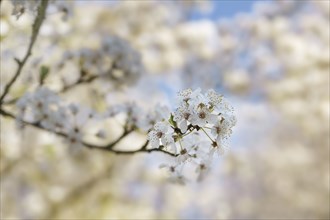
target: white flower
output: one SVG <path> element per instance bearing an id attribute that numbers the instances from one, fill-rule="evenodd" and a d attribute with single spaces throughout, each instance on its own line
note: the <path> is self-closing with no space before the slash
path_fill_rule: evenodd
<path id="1" fill-rule="evenodd" d="M 17 106 L 18 112 L 17 119 L 20 119 L 16 122 L 19 122 L 20 125 L 21 123 L 20 121 L 23 119 L 28 105 L 31 101 L 31 94 L 29 93 L 27 93 L 19 99 L 16 103 L 16 108 Z"/>
<path id="2" fill-rule="evenodd" d="M 129 83 L 136 80 L 141 74 L 144 70 L 140 54 L 134 49 L 131 47 L 129 42 L 121 38 L 114 36 L 110 36 L 105 39 L 102 43 L 103 57 L 110 56 L 112 63 L 112 69 L 109 73 L 111 79 L 120 83 L 125 83 L 123 82 Z"/>
<path id="3" fill-rule="evenodd" d="M 88 108 L 83 107 L 79 106 L 75 106 L 77 107 L 77 112 L 72 112 L 72 108 L 70 111 L 71 115 L 70 114 L 66 122 L 63 129 L 66 134 L 67 134 L 68 138 L 68 140 L 71 146 L 81 146 L 84 135 L 85 124 L 90 120 L 92 115 L 92 111 Z"/>
<path id="4" fill-rule="evenodd" d="M 187 89 L 182 91 L 178 93 L 177 102 L 178 100 L 179 104 L 180 106 L 182 102 L 188 102 L 190 100 L 196 98 L 199 94 L 200 96 L 201 89 L 199 88 L 193 91 L 192 89 Z"/>
<path id="5" fill-rule="evenodd" d="M 132 128 L 138 127 L 138 124 L 142 123 L 139 121 L 143 119 L 143 113 L 142 109 L 138 107 L 135 103 L 127 103 L 125 107 L 126 107 L 127 119 L 127 127 Z"/>
<path id="6" fill-rule="evenodd" d="M 196 130 L 189 135 L 185 136 L 182 140 L 181 143 L 184 148 L 188 149 L 189 154 L 191 154 L 194 158 L 198 158 L 206 154 L 206 149 L 207 148 L 203 147 L 209 144 L 209 140 L 202 139 L 200 135 Z"/>
<path id="7" fill-rule="evenodd" d="M 180 128 L 181 132 L 184 133 L 187 131 L 188 126 L 188 122 L 191 120 L 194 113 L 192 109 L 189 105 L 188 105 L 185 104 L 179 107 L 178 107 L 174 113 L 174 119 L 177 123 L 179 128 Z"/>
<path id="8" fill-rule="evenodd" d="M 102 115 L 106 118 L 109 117 L 113 117 L 121 113 L 126 111 L 126 106 L 124 105 L 114 105 L 109 107 L 108 107 L 104 114 Z"/>
<path id="9" fill-rule="evenodd" d="M 193 125 L 197 125 L 201 127 L 205 126 L 207 123 L 212 124 L 216 123 L 218 116 L 211 113 L 210 109 L 203 105 L 199 105 L 201 106 L 198 106 L 196 112 L 193 116 L 191 122 Z"/>
<path id="10" fill-rule="evenodd" d="M 222 139 L 219 135 L 216 139 L 216 141 L 211 144 L 210 153 L 211 155 L 215 155 L 213 154 L 217 153 L 219 157 L 220 156 L 224 154 L 225 152 L 225 144 L 224 139 Z"/>
<path id="11" fill-rule="evenodd" d="M 222 139 L 227 137 L 228 136 L 232 133 L 232 127 L 236 124 L 236 120 L 235 116 L 231 115 L 223 115 L 221 118 L 221 120 L 218 120 L 211 129 L 212 136 L 213 135 L 222 138 Z"/>
<path id="12" fill-rule="evenodd" d="M 83 135 L 82 130 L 76 127 L 66 133 L 67 136 L 66 141 L 73 150 L 81 148 L 83 146 L 82 143 Z"/>
<path id="13" fill-rule="evenodd" d="M 200 160 L 196 165 L 195 173 L 196 172 L 198 174 L 197 181 L 202 181 L 209 172 L 211 168 L 212 162 L 212 155 L 210 154 L 205 154 Z"/>
<path id="14" fill-rule="evenodd" d="M 151 145 L 153 148 L 157 148 L 159 147 L 161 143 L 165 146 L 167 145 L 171 145 L 175 142 L 173 141 L 175 140 L 171 141 L 173 139 L 171 136 L 172 134 L 167 132 L 171 129 L 168 123 L 166 122 L 157 122 L 154 127 L 148 134 L 148 140 L 149 140 Z"/>
<path id="15" fill-rule="evenodd" d="M 171 133 L 167 133 L 162 140 L 162 144 L 166 147 L 166 149 L 175 154 L 177 153 L 177 148 L 173 137 Z"/>
<path id="16" fill-rule="evenodd" d="M 170 112 L 168 108 L 166 106 L 156 105 L 154 109 L 146 114 L 139 113 L 139 119 L 137 123 L 138 128 L 146 132 L 150 130 L 155 124 L 158 121 L 167 121 L 170 117 Z"/>
<path id="17" fill-rule="evenodd" d="M 179 152 L 179 156 L 177 158 L 177 163 L 183 163 L 187 161 L 191 158 L 191 154 L 190 156 L 189 152 L 187 148 L 184 148 Z"/>
<path id="18" fill-rule="evenodd" d="M 28 0 L 30 1 L 22 0 L 11 0 L 12 3 L 14 7 L 12 13 L 12 15 L 14 15 L 18 18 L 27 11 L 28 12 L 30 13 L 31 11 L 32 13 L 36 12 L 39 5 L 41 1 L 39 0 Z"/>
<path id="19" fill-rule="evenodd" d="M 217 105 L 221 104 L 223 97 L 222 95 L 218 94 L 212 89 L 210 89 L 209 91 L 208 89 L 207 95 L 208 101 L 209 99 L 209 104 L 213 106 L 217 106 Z"/>
<path id="20" fill-rule="evenodd" d="M 182 164 L 170 164 L 172 165 L 165 164 L 161 164 L 159 167 L 166 170 L 169 175 L 169 180 L 172 182 L 177 183 L 183 185 L 186 183 L 187 179 L 182 175 L 183 168 Z"/>
<path id="21" fill-rule="evenodd" d="M 76 108 L 70 109 L 71 114 L 69 118 L 68 116 L 68 123 L 67 123 L 69 131 L 72 128 L 77 127 L 81 128 L 91 119 L 92 119 L 94 114 L 92 110 L 88 108 L 80 106 L 74 105 L 70 105 L 72 106 L 76 106 Z M 71 110 L 75 109 L 74 110 L 74 111 Z"/>
<path id="22" fill-rule="evenodd" d="M 193 133 L 189 135 L 183 138 L 183 139 L 179 141 L 181 144 L 181 152 L 180 150 L 179 155 L 177 158 L 177 162 L 179 163 L 183 163 L 192 159 L 196 159 L 202 155 L 204 155 L 204 151 L 203 151 L 199 135 L 196 134 L 198 133 Z"/>
<path id="23" fill-rule="evenodd" d="M 67 19 L 68 21 L 68 18 L 72 17 L 73 13 L 73 9 L 72 2 L 70 1 L 57 0 L 52 2 L 53 4 L 57 9 L 57 11 L 62 12 L 63 14 L 62 20 L 66 21 Z"/>
<path id="24" fill-rule="evenodd" d="M 62 130 L 66 125 L 69 121 L 67 120 L 68 116 L 66 113 L 66 109 L 63 107 L 61 108 L 59 108 L 55 111 L 50 114 L 49 121 L 51 127 L 48 128 L 51 130 Z"/>
<path id="25" fill-rule="evenodd" d="M 19 111 L 19 118 L 22 119 L 26 116 L 29 117 L 29 121 L 36 122 L 40 122 L 41 126 L 45 127 L 47 129 L 55 129 L 51 119 L 59 107 L 61 103 L 59 97 L 53 92 L 47 89 L 42 87 L 37 89 L 34 93 L 28 93 L 26 94 L 18 100 L 16 105 Z"/>
<path id="26" fill-rule="evenodd" d="M 215 107 L 215 109 L 217 113 L 221 113 L 221 115 L 232 115 L 234 111 L 234 109 L 225 98 L 222 98 L 220 103 L 218 103 Z"/>

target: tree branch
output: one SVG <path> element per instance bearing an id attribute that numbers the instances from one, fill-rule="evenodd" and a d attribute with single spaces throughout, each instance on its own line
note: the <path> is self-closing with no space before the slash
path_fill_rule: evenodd
<path id="1" fill-rule="evenodd" d="M 161 152 L 171 156 L 176 157 L 179 155 L 162 149 L 160 148 L 147 149 L 147 146 L 149 143 L 148 139 L 139 149 L 126 151 L 114 149 L 114 148 L 120 141 L 126 137 L 132 132 L 134 131 L 133 129 L 129 129 L 129 130 L 125 129 L 122 135 L 112 142 L 103 146 L 97 145 L 83 141 L 81 144 L 86 147 L 91 149 L 95 149 L 102 150 L 110 152 L 117 154 L 129 154 L 142 153 Z M 68 138 L 67 134 L 66 134 L 62 132 L 52 131 L 45 128 L 38 122 L 29 122 L 24 120 L 18 119 L 15 115 L 0 108 L 0 114 L 4 116 L 4 117 L 8 117 L 16 120 L 20 120 L 24 125 L 26 125 L 37 128 L 38 129 L 50 132 L 62 137 L 67 138 Z"/>
<path id="2" fill-rule="evenodd" d="M 28 59 L 32 54 L 32 49 L 39 33 L 40 28 L 45 18 L 47 6 L 48 4 L 48 0 L 42 0 L 38 8 L 38 13 L 36 17 L 32 26 L 32 33 L 27 51 L 23 59 L 19 60 L 18 58 L 14 58 L 18 65 L 18 68 L 16 72 L 12 78 L 5 87 L 4 91 L 0 98 L 0 107 L 2 104 L 4 99 L 9 92 L 12 86 L 15 82 L 21 73 L 23 68 L 26 63 Z"/>
<path id="3" fill-rule="evenodd" d="M 89 83 L 93 81 L 98 78 L 100 77 L 96 76 L 92 76 L 86 79 L 82 78 L 84 77 L 78 78 L 80 79 L 76 82 L 70 85 L 64 86 L 63 89 L 58 92 L 63 93 L 76 86 L 82 84 Z"/>
<path id="4" fill-rule="evenodd" d="M 87 79 L 81 78 L 76 82 L 70 85 L 64 86 L 61 90 L 57 91 L 60 93 L 64 93 L 73 88 L 79 85 L 89 83 L 99 78 L 99 76 L 92 76 L 88 78 Z M 6 101 L 3 101 L 3 104 L 6 105 L 11 105 L 16 103 L 19 98 L 20 97 L 16 97 Z"/>

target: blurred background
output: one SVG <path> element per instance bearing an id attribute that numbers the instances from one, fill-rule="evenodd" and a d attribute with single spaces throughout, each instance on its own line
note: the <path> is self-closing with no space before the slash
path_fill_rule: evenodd
<path id="1" fill-rule="evenodd" d="M 128 74 L 122 79 L 95 80 L 88 85 L 81 85 L 60 95 L 66 100 L 79 103 L 101 111 L 111 104 L 133 101 L 147 110 L 158 102 L 174 108 L 176 92 L 187 87 L 207 89 L 212 88 L 221 93 L 234 105 L 237 123 L 230 141 L 230 148 L 225 155 L 216 160 L 210 173 L 202 183 L 192 181 L 183 186 L 170 183 L 166 180 L 166 174 L 158 168 L 160 161 L 167 161 L 168 157 L 157 153 L 119 156 L 95 150 L 84 149 L 73 154 L 62 140 L 54 135 L 31 128 L 17 129 L 13 120 L 1 118 L 1 181 L 1 219 L 329 219 L 330 178 L 329 173 L 329 83 L 330 37 L 329 26 L 330 6 L 327 0 L 275 1 L 179 1 L 97 1 L 58 1 L 56 8 L 65 8 L 67 17 L 50 7 L 32 56 L 16 86 L 12 90 L 14 97 L 18 97 L 35 87 L 37 73 L 42 65 L 50 66 L 50 73 L 45 85 L 56 91 L 63 83 L 74 79 L 78 72 L 75 61 L 67 57 L 66 53 L 84 48 L 98 51 L 108 36 L 117 36 L 123 39 L 140 54 L 144 69 L 138 75 Z M 2 1 L 0 21 L 1 69 L 2 87 L 15 71 L 16 65 L 13 58 L 24 54 L 30 33 L 33 15 L 25 13 L 18 20 L 11 14 L 13 7 L 10 1 Z M 145 140 L 145 135 L 133 134 L 119 144 L 123 148 L 134 148 L 137 142 Z M 111 140 L 121 132 L 110 122 L 106 129 Z"/>

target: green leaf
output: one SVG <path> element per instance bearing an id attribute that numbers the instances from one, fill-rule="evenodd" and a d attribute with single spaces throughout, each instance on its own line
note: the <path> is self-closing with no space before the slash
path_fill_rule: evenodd
<path id="1" fill-rule="evenodd" d="M 44 81 L 48 75 L 49 73 L 49 67 L 47 66 L 42 65 L 40 68 L 39 75 L 39 82 L 41 85 L 45 82 Z"/>
<path id="2" fill-rule="evenodd" d="M 174 117 L 172 113 L 169 120 L 168 120 L 171 125 L 176 128 L 177 127 L 177 123 L 176 122 L 174 119 Z"/>

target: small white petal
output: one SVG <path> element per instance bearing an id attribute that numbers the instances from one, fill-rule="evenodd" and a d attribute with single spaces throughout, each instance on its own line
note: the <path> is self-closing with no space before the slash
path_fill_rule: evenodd
<path id="1" fill-rule="evenodd" d="M 185 133 L 187 130 L 188 125 L 187 127 L 187 122 L 188 121 L 184 120 L 180 122 L 179 127 L 181 131 L 181 132 Z"/>

